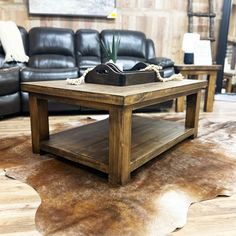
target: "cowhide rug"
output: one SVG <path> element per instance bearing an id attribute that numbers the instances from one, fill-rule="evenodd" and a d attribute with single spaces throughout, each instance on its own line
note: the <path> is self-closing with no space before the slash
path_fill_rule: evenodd
<path id="1" fill-rule="evenodd" d="M 30 136 L 24 136 L 1 139 L 0 154 L 0 167 L 7 168 L 6 175 L 26 183 L 33 187 L 39 194 L 42 202 L 36 213 L 36 227 L 44 235 L 119 236 L 163 236 L 176 229 L 185 226 L 188 208 L 192 203 L 214 198 L 220 195 L 230 195 L 236 192 L 236 122 L 231 121 L 225 122 L 213 122 L 202 118 L 199 128 L 199 135 L 197 139 L 184 141 L 132 173 L 131 183 L 121 187 L 113 187 L 108 184 L 106 176 L 92 170 L 61 159 L 56 159 L 49 156 L 39 156 L 31 153 Z M 166 119 L 176 120 L 175 116 L 167 116 Z M 183 122 L 183 117 L 177 116 L 179 122 Z M 57 130 L 65 128 L 58 125 Z"/>

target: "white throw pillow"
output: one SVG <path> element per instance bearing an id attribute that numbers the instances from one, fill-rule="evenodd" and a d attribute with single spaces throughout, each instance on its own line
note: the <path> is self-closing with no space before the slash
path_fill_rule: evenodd
<path id="1" fill-rule="evenodd" d="M 5 54 L 5 58 L 4 62 L 10 62 L 14 61 L 21 62 L 28 62 L 28 57 L 25 53 L 23 43 L 21 36 L 21 34 L 17 26 L 14 22 L 10 21 L 0 21 L 0 40 L 4 50 Z"/>

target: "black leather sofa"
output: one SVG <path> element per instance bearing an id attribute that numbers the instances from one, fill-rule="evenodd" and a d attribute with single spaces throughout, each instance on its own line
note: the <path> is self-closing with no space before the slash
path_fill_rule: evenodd
<path id="1" fill-rule="evenodd" d="M 19 27 L 26 53 L 29 57 L 28 63 L 24 64 L 15 62 L 3 64 L 4 56 L 4 50 L 0 46 L 0 62 L 2 68 L 17 67 L 21 69 L 9 71 L 10 77 L 17 73 L 18 75 L 14 81 L 7 79 L 0 81 L 0 85 L 5 84 L 0 91 L 0 116 L 22 112 L 23 113 L 28 112 L 28 94 L 20 91 L 20 82 L 32 81 L 55 80 L 63 80 L 69 78 L 75 78 L 81 75 L 86 69 L 97 65 L 106 61 L 105 54 L 101 45 L 101 40 L 107 44 L 111 42 L 113 34 L 118 34 L 120 38 L 120 45 L 118 53 L 118 62 L 122 62 L 125 70 L 129 70 L 138 62 L 142 62 L 158 64 L 163 67 L 163 76 L 168 77 L 174 73 L 174 62 L 169 59 L 156 57 L 154 45 L 152 39 L 147 39 L 144 33 L 136 31 L 126 30 L 104 30 L 100 32 L 90 29 L 80 29 L 74 33 L 71 29 L 47 27 L 37 27 L 33 28 L 27 32 L 23 27 Z M 73 111 L 77 112 L 89 110 L 85 108 L 51 102 L 49 104 L 49 111 Z M 146 108 L 146 110 L 159 111 L 172 106 L 172 101 L 166 103 Z M 4 90 L 15 82 L 14 90 Z M 0 78 L 5 74 L 0 71 Z M 13 99 L 8 99 L 10 94 Z"/>
<path id="2" fill-rule="evenodd" d="M 4 63 L 5 55 L 3 48 L 0 41 L 0 116 L 2 116 L 20 113 L 21 111 L 21 100 L 20 83 L 19 72 L 20 68 L 24 66 L 24 64 L 22 63 L 14 63 L 16 62 L 8 63 Z M 26 53 L 28 52 L 28 47 L 27 32 L 23 27 L 19 27 L 19 28 L 23 42 Z"/>

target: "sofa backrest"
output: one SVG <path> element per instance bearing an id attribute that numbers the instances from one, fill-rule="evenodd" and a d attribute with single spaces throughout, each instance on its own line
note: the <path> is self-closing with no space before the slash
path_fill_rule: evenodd
<path id="1" fill-rule="evenodd" d="M 156 57 L 155 50 L 155 48 L 154 43 L 152 39 L 147 39 L 146 42 L 146 59 L 149 60 Z"/>
<path id="2" fill-rule="evenodd" d="M 112 44 L 113 35 L 118 36 L 120 38 L 120 42 L 117 61 L 122 63 L 125 70 L 132 68 L 137 62 L 141 61 L 145 62 L 146 60 L 146 37 L 144 33 L 138 31 L 126 30 L 105 30 L 101 31 L 101 39 L 104 43 L 107 46 Z M 102 62 L 108 61 L 105 55 L 104 48 L 102 48 Z"/>
<path id="3" fill-rule="evenodd" d="M 76 32 L 75 37 L 75 47 L 76 53 L 77 65 L 81 74 L 83 73 L 85 69 L 96 66 L 96 65 L 101 64 L 101 54 L 100 37 L 99 33 L 97 30 L 87 29 L 81 29 Z"/>
<path id="4" fill-rule="evenodd" d="M 22 37 L 26 54 L 29 55 L 29 60 L 28 65 L 30 68 L 47 69 L 70 68 L 78 67 L 79 71 L 81 75 L 86 69 L 107 61 L 104 49 L 101 45 L 101 40 L 107 45 L 112 43 L 113 35 L 119 35 L 120 39 L 120 44 L 118 52 L 118 62 L 122 63 L 125 70 L 132 68 L 139 61 L 148 62 L 151 58 L 155 57 L 155 48 L 152 40 L 146 38 L 145 34 L 139 31 L 127 30 L 117 30 L 109 29 L 103 30 L 100 34 L 97 30 L 89 29 L 83 29 L 77 30 L 75 34 L 73 30 L 65 28 L 45 27 L 34 27 L 28 33 L 23 27 L 19 27 Z M 0 44 L 0 63 L 4 61 L 5 55 L 3 49 Z M 5 65 L 5 67 L 12 66 L 10 65 Z"/>
<path id="5" fill-rule="evenodd" d="M 50 27 L 34 27 L 29 32 L 29 56 L 30 58 L 28 64 L 30 67 L 37 68 L 70 68 L 76 66 L 75 60 L 74 39 L 74 33 L 71 29 Z"/>

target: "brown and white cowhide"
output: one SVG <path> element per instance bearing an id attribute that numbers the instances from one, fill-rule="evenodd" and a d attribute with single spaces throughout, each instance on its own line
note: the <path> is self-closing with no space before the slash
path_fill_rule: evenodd
<path id="1" fill-rule="evenodd" d="M 106 176 L 70 162 L 43 156 L 38 156 L 31 153 L 30 137 L 25 136 L 2 139 L 0 150 L 0 166 L 8 168 L 6 175 L 29 184 L 37 191 L 41 198 L 42 202 L 36 213 L 36 228 L 44 235 L 119 236 L 163 236 L 176 229 L 185 226 L 188 208 L 192 203 L 214 198 L 220 195 L 230 195 L 236 191 L 236 122 L 212 122 L 205 120 L 200 120 L 199 135 L 197 139 L 184 141 L 132 173 L 131 183 L 121 187 L 113 187 L 108 184 Z M 176 117 L 165 117 L 171 120 Z M 179 118 L 179 122 L 184 121 Z"/>

